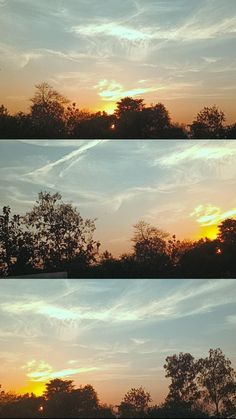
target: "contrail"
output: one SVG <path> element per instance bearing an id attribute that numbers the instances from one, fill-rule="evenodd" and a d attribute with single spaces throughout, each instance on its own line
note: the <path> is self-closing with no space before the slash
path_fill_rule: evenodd
<path id="1" fill-rule="evenodd" d="M 79 159 L 80 156 L 85 153 L 88 149 L 92 148 L 109 140 L 88 140 L 86 144 L 84 144 L 77 149 L 59 159 L 54 162 L 47 164 L 40 168 L 25 174 L 24 177 L 30 177 L 36 179 L 40 178 L 44 175 L 48 174 L 52 169 L 66 163 L 70 162 L 74 160 L 74 162 Z"/>

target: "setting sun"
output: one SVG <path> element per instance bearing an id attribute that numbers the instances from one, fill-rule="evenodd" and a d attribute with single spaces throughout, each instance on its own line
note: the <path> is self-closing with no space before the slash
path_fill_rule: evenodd
<path id="1" fill-rule="evenodd" d="M 41 396 L 44 392 L 45 388 L 45 383 L 41 382 L 30 382 L 32 381 L 28 382 L 26 386 L 20 389 L 20 393 L 23 394 L 29 393 L 29 394 L 33 393 L 37 396 Z"/>
<path id="2" fill-rule="evenodd" d="M 213 240 L 215 240 L 217 238 L 218 230 L 218 226 L 216 225 L 212 225 L 208 226 L 201 226 L 198 235 L 197 233 L 197 238 L 199 239 L 203 238 L 207 238 Z"/>

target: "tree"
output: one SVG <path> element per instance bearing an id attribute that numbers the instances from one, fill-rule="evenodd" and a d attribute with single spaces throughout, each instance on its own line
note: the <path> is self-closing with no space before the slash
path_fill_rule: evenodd
<path id="1" fill-rule="evenodd" d="M 235 380 L 236 377 L 235 372 L 231 365 L 231 361 L 227 358 L 226 358 L 221 349 L 210 349 L 208 358 L 200 358 L 197 365 L 198 371 L 198 381 L 202 389 L 203 396 L 207 403 L 213 405 L 216 417 L 219 417 L 225 405 L 232 395 L 235 394 L 236 383 Z"/>
<path id="2" fill-rule="evenodd" d="M 16 128 L 16 123 L 14 117 L 12 116 L 4 105 L 1 105 L 0 108 L 0 138 L 16 138 L 17 129 Z"/>
<path id="3" fill-rule="evenodd" d="M 117 102 L 117 106 L 115 111 L 115 115 L 119 118 L 128 114 L 126 113 L 133 112 L 140 112 L 143 110 L 144 106 L 143 99 L 134 99 L 130 97 L 126 97 Z"/>
<path id="4" fill-rule="evenodd" d="M 68 102 L 67 98 L 62 95 L 51 87 L 48 83 L 44 82 L 43 83 L 36 85 L 36 91 L 33 98 L 31 100 L 33 104 L 31 107 L 31 115 L 34 126 L 36 130 L 35 135 L 41 136 L 58 137 L 63 136 L 64 131 L 64 123 L 63 119 L 64 113 L 64 107 Z"/>
<path id="5" fill-rule="evenodd" d="M 91 117 L 91 113 L 89 111 L 83 110 L 78 109 L 75 102 L 74 102 L 66 108 L 64 117 L 66 126 L 67 136 L 71 137 L 75 136 L 76 130 L 76 129 L 81 122 L 85 121 L 89 121 Z"/>
<path id="6" fill-rule="evenodd" d="M 44 397 L 48 400 L 52 399 L 55 395 L 63 393 L 70 393 L 74 389 L 73 380 L 67 380 L 57 379 L 53 379 L 46 383 L 46 388 L 44 393 Z"/>
<path id="7" fill-rule="evenodd" d="M 171 383 L 169 386 L 169 392 L 166 398 L 165 404 L 168 406 L 183 407 L 183 406 L 187 407 L 191 410 L 195 405 L 200 396 L 196 381 L 197 371 L 196 363 L 193 356 L 188 353 L 182 353 L 182 352 L 178 355 L 168 356 L 166 359 L 166 363 L 164 367 L 166 371 L 166 377 L 171 379 Z"/>
<path id="8" fill-rule="evenodd" d="M 205 238 L 193 243 L 185 252 L 181 255 L 179 263 L 181 272 L 184 277 L 189 278 L 218 278 L 224 275 L 224 268 L 222 259 L 222 255 L 218 253 L 220 245 L 219 240 L 212 240 Z"/>
<path id="9" fill-rule="evenodd" d="M 225 219 L 218 227 L 219 232 L 218 233 L 218 237 L 220 253 L 220 258 L 222 267 L 222 271 L 225 276 L 235 277 L 236 273 L 236 260 L 235 256 L 236 252 L 236 219 Z"/>
<path id="10" fill-rule="evenodd" d="M 180 261 L 184 254 L 188 251 L 193 248 L 193 244 L 192 242 L 187 240 L 182 240 L 184 241 L 177 240 L 176 235 L 174 235 L 169 239 L 168 240 L 166 246 L 166 251 L 170 258 L 174 267 L 178 267 L 179 268 Z"/>
<path id="11" fill-rule="evenodd" d="M 75 126 L 74 129 L 73 136 L 76 138 L 89 138 L 93 139 L 97 137 L 102 138 L 113 138 L 117 132 L 111 129 L 111 127 L 115 128 L 116 117 L 113 115 L 109 115 L 105 112 L 98 112 L 89 116 L 90 117 L 81 118 Z"/>
<path id="12" fill-rule="evenodd" d="M 115 115 L 117 118 L 117 124 L 116 122 L 117 129 L 117 133 L 116 135 L 120 138 L 142 138 L 143 123 L 144 113 L 142 112 L 144 108 L 143 99 L 134 99 L 130 97 L 126 97 L 117 102 L 117 107 L 115 111 Z"/>
<path id="13" fill-rule="evenodd" d="M 224 137 L 224 126 L 225 116 L 224 112 L 219 109 L 215 104 L 214 106 L 210 107 L 205 107 L 198 113 L 196 118 L 190 127 L 191 131 L 191 138 L 220 138 Z"/>
<path id="14" fill-rule="evenodd" d="M 149 262 L 159 254 L 164 253 L 166 246 L 165 238 L 168 237 L 168 234 L 157 228 L 142 220 L 134 225 L 134 234 L 132 240 L 134 243 L 134 251 L 136 259 L 141 262 Z"/>
<path id="15" fill-rule="evenodd" d="M 95 259 L 98 249 L 100 243 L 93 241 L 93 234 L 95 230 L 95 225 L 94 220 L 87 219 L 83 219 L 77 209 L 70 204 L 63 203 L 60 193 L 51 194 L 46 192 L 40 192 L 36 204 L 30 212 L 25 215 L 25 223 L 31 228 L 34 233 L 34 243 L 35 265 L 43 267 L 45 269 L 53 269 L 67 268 L 72 261 L 77 263 L 78 265 L 85 266 Z"/>
<path id="16" fill-rule="evenodd" d="M 144 118 L 143 137 L 146 138 L 165 138 L 166 133 L 167 131 L 171 126 L 169 113 L 165 106 L 161 103 L 156 104 L 144 109 L 143 114 L 144 112 L 145 120 Z"/>
<path id="17" fill-rule="evenodd" d="M 144 417 L 141 415 L 144 415 L 148 408 L 149 403 L 152 401 L 150 393 L 145 391 L 142 386 L 138 388 L 133 388 L 126 393 L 123 400 L 119 406 L 119 411 L 121 415 L 121 417 L 127 418 L 128 417 Z"/>
<path id="18" fill-rule="evenodd" d="M 234 219 L 226 219 L 219 225 L 218 230 L 219 228 L 218 238 L 220 241 L 226 244 L 233 245 L 235 246 L 236 244 L 236 220 Z"/>
<path id="19" fill-rule="evenodd" d="M 236 137 L 236 123 L 229 125 L 225 128 L 225 138 L 228 139 L 235 139 Z"/>
<path id="20" fill-rule="evenodd" d="M 93 387 L 94 386 L 88 385 L 86 385 L 83 387 L 78 388 L 80 389 L 74 390 L 74 394 L 78 396 L 79 404 L 79 408 L 84 411 L 86 412 L 91 411 L 98 408 L 99 406 L 99 401 L 97 393 Z"/>
<path id="21" fill-rule="evenodd" d="M 46 384 L 46 390 L 44 394 L 47 401 L 45 407 L 47 416 L 50 417 L 64 418 L 67 417 L 83 417 L 85 418 L 89 417 L 93 417 L 94 413 L 99 409 L 99 402 L 97 394 L 95 390 L 91 385 L 81 386 L 78 388 L 73 388 L 75 387 L 72 380 L 67 380 L 55 379 Z"/>
<path id="22" fill-rule="evenodd" d="M 33 246 L 33 241 L 32 234 L 26 229 L 23 228 L 22 219 L 19 215 L 13 215 L 11 218 L 11 210 L 9 206 L 3 206 L 3 214 L 0 218 L 0 276 L 8 276 L 15 273 L 28 273 L 32 268 Z"/>

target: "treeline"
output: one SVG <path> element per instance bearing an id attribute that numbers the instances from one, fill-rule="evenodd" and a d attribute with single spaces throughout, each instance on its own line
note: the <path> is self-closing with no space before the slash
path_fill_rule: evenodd
<path id="1" fill-rule="evenodd" d="M 4 277 L 64 271 L 72 278 L 219 278 L 236 277 L 236 219 L 227 219 L 222 221 L 218 227 L 218 237 L 214 240 L 203 238 L 197 241 L 177 240 L 175 235 L 171 236 L 159 229 L 143 221 L 138 222 L 134 227 L 132 251 L 117 258 L 113 257 L 109 251 L 100 252 L 101 243 L 94 239 L 95 227 L 95 220 L 82 218 L 77 208 L 70 204 L 64 203 L 59 193 L 53 194 L 46 192 L 40 192 L 37 200 L 31 211 L 23 215 L 12 215 L 10 207 L 5 206 L 0 217 L 0 276 Z"/>
<path id="2" fill-rule="evenodd" d="M 54 379 L 46 383 L 44 393 L 39 398 L 32 394 L 18 395 L 4 391 L 0 391 L 0 418 L 112 418 L 232 418 L 236 418 L 236 374 L 229 359 L 225 356 L 220 348 L 210 349 L 209 354 L 206 358 L 195 359 L 190 353 L 179 353 L 179 355 L 168 356 L 164 367 L 167 377 L 170 381 L 169 390 L 163 405 L 151 405 L 152 400 L 151 394 L 142 387 L 130 389 L 124 396 L 119 405 L 115 406 L 104 405 L 99 400 L 96 390 L 90 384 L 76 388 L 72 380 Z"/>
<path id="3" fill-rule="evenodd" d="M 236 138 L 236 123 L 229 125 L 225 124 L 225 114 L 217 106 L 205 107 L 199 112 L 194 120 L 190 125 L 176 124 L 172 122 L 168 111 L 162 103 L 146 106 L 143 99 L 137 99 L 126 97 L 117 102 L 115 111 L 112 115 L 102 112 L 93 113 L 89 111 L 77 108 L 76 103 L 70 103 L 68 99 L 55 90 L 45 82 L 35 86 L 36 90 L 31 102 L 31 107 L 28 113 L 19 112 L 14 115 L 10 114 L 4 105 L 0 106 L 0 138 L 47 138 L 78 138 L 89 139 L 96 138 L 153 139 L 183 139 L 187 138 L 198 139 L 205 139 L 210 138 L 219 139 Z"/>

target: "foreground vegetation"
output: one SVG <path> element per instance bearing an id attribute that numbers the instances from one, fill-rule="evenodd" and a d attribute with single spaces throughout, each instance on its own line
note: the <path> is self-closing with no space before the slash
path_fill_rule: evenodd
<path id="1" fill-rule="evenodd" d="M 101 404 L 93 386 L 87 385 L 76 388 L 72 380 L 53 379 L 46 384 L 44 394 L 38 398 L 33 394 L 18 395 L 4 391 L 0 391 L 0 418 L 111 418 L 210 418 L 236 418 L 236 374 L 231 364 L 220 349 L 210 349 L 208 357 L 196 360 L 190 353 L 182 353 L 178 355 L 168 356 L 164 365 L 166 376 L 170 380 L 169 391 L 163 404 L 157 406 L 152 404 L 151 394 L 142 387 L 134 388 L 127 392 L 118 406 L 109 406 Z"/>
<path id="2" fill-rule="evenodd" d="M 31 100 L 31 107 L 28 113 L 19 112 L 13 115 L 8 112 L 4 105 L 0 105 L 0 138 L 46 138 L 76 138 L 89 139 L 93 138 L 148 139 L 166 139 L 191 138 L 195 139 L 210 138 L 219 139 L 236 138 L 236 123 L 229 125 L 225 124 L 226 116 L 217 106 L 205 107 L 199 112 L 194 120 L 190 125 L 178 124 L 172 122 L 168 111 L 162 103 L 146 106 L 143 99 L 137 99 L 126 97 L 117 102 L 115 112 L 111 116 L 103 111 L 92 113 L 88 110 L 78 109 L 75 103 L 71 102 L 45 82 L 36 86 L 35 94 Z"/>
<path id="3" fill-rule="evenodd" d="M 10 207 L 5 206 L 0 217 L 0 276 L 30 275 L 34 273 L 67 271 L 69 277 L 90 278 L 219 278 L 236 276 L 236 219 L 226 219 L 218 226 L 218 237 L 214 240 L 203 238 L 197 241 L 182 241 L 143 221 L 138 222 L 134 227 L 134 233 L 132 239 L 133 246 L 131 252 L 116 258 L 108 251 L 100 252 L 101 243 L 94 239 L 95 225 L 95 220 L 82 218 L 77 208 L 70 204 L 64 203 L 59 193 L 53 194 L 41 192 L 32 210 L 23 215 L 12 215 Z"/>

